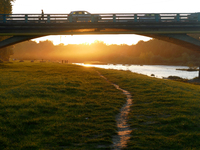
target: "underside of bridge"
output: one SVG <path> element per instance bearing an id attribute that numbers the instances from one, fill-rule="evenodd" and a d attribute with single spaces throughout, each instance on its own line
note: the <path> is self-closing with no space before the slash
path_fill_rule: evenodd
<path id="1" fill-rule="evenodd" d="M 195 34 L 189 34 L 191 35 L 183 34 L 139 34 L 141 35 L 150 37 L 154 38 L 168 42 L 181 46 L 187 48 L 191 50 L 198 51 L 200 52 L 200 44 L 199 35 Z M 19 43 L 25 41 L 40 37 L 42 36 L 32 35 L 21 35 L 19 36 L 13 36 L 0 42 L 0 49 L 5 47 Z"/>
<path id="2" fill-rule="evenodd" d="M 0 48 L 6 47 L 15 44 L 28 40 L 44 36 L 51 35 L 86 35 L 109 34 L 134 34 L 146 36 L 154 38 L 172 43 L 193 50 L 200 52 L 200 39 L 199 41 L 200 33 L 200 25 L 198 22 L 194 23 L 187 22 L 181 23 L 166 22 L 156 23 L 140 23 L 130 22 L 132 23 L 126 22 L 99 22 L 95 23 L 87 22 L 74 23 L 68 22 L 70 23 L 37 23 L 39 24 L 33 23 L 27 23 L 10 24 L 8 23 L 0 25 L 0 36 L 12 36 L 5 40 L 0 42 Z"/>
<path id="3" fill-rule="evenodd" d="M 0 42 L 0 49 L 5 47 L 13 45 L 24 41 L 30 40 L 36 38 L 40 37 L 42 36 L 37 36 L 29 35 L 31 36 L 26 35 L 28 36 L 13 36 Z"/>
<path id="4" fill-rule="evenodd" d="M 199 36 L 195 35 L 193 37 L 193 34 L 188 35 L 186 34 L 148 34 L 143 36 L 146 36 L 154 38 L 165 41 L 171 43 L 178 45 L 182 47 L 188 48 L 188 49 L 200 52 L 200 43 Z"/>

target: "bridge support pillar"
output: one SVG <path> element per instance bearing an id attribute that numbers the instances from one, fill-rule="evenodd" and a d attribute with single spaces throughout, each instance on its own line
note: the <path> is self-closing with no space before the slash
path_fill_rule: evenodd
<path id="1" fill-rule="evenodd" d="M 12 37 L 11 37 L 0 42 L 0 48 L 3 48 L 14 44 L 28 40 L 35 38 L 41 37 L 39 36 L 14 36 Z"/>
<path id="2" fill-rule="evenodd" d="M 200 80 L 200 64 L 199 67 L 199 72 L 198 77 Z"/>

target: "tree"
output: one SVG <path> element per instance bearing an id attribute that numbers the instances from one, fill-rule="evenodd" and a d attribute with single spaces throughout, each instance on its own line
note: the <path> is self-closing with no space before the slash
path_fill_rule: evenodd
<path id="1" fill-rule="evenodd" d="M 12 6 L 11 2 L 13 2 L 16 0 L 0 0 L 0 14 L 11 14 L 12 12 Z M 14 54 L 13 53 L 11 47 L 7 47 L 7 48 L 0 49 L 0 60 L 7 61 L 9 60 L 10 55 Z M 4 36 L 0 36 L 0 41 L 2 41 L 6 39 L 7 38 L 9 37 Z"/>
<path id="2" fill-rule="evenodd" d="M 11 0 L 0 0 L 0 13 L 2 14 L 6 14 L 10 13 L 12 9 L 11 8 Z"/>

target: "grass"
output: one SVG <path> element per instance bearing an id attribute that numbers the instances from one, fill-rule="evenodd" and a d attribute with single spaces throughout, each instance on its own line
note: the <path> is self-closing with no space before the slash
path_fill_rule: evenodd
<path id="1" fill-rule="evenodd" d="M 65 65 L 54 63 L 25 63 L 16 63 L 0 64 L 0 75 L 1 73 L 0 84 L 0 149 L 82 149 L 98 149 L 99 144 L 107 147 L 112 143 L 111 136 L 116 133 L 116 127 L 115 116 L 125 101 L 125 96 L 102 78 L 98 74 L 96 71 L 91 68 L 85 68 L 73 65 Z"/>
<path id="2" fill-rule="evenodd" d="M 131 128 L 133 129 L 131 138 L 126 149 L 143 150 L 147 150 L 151 149 L 158 150 L 172 150 L 183 149 L 187 150 L 194 149 L 199 149 L 200 145 L 200 108 L 199 110 L 200 102 L 200 86 L 183 83 L 169 80 L 158 79 L 136 74 L 130 72 L 110 70 L 106 70 L 98 69 L 102 74 L 108 78 L 108 80 L 117 84 L 122 88 L 129 91 L 133 96 L 133 104 L 131 108 L 131 112 L 129 116 Z"/>
<path id="3" fill-rule="evenodd" d="M 174 150 L 179 149 L 192 150 L 199 149 L 200 145 L 200 123 L 200 111 L 199 107 L 200 103 L 200 86 L 194 85 L 168 80 L 158 79 L 136 74 L 126 71 L 107 70 L 95 68 L 88 68 L 69 64 L 47 63 L 31 63 L 27 62 L 19 63 L 14 63 L 0 64 L 0 72 L 1 76 L 0 81 L 0 149 L 45 149 L 85 150 L 106 149 L 110 149 L 109 147 L 112 142 L 111 138 L 117 131 L 115 116 L 126 100 L 127 97 L 98 75 L 97 70 L 112 82 L 131 93 L 133 97 L 133 103 L 129 117 L 129 123 L 133 129 L 131 138 L 126 149 L 142 150 L 151 149 Z"/>

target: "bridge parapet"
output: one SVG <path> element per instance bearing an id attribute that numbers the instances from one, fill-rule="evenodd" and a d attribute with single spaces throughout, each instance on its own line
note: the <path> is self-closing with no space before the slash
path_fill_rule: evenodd
<path id="1" fill-rule="evenodd" d="M 60 23 L 77 22 L 82 22 L 89 21 L 84 19 L 84 17 L 90 18 L 89 22 L 148 22 L 196 22 L 200 22 L 200 13 L 139 13 L 135 14 L 131 13 L 117 13 L 115 14 L 93 14 L 85 16 L 82 16 L 83 19 L 80 21 L 78 20 L 74 20 L 73 16 L 69 14 L 42 14 L 44 15 L 38 14 L 0 14 L 0 23 Z M 95 20 L 94 17 L 96 15 L 100 16 L 98 20 Z"/>

